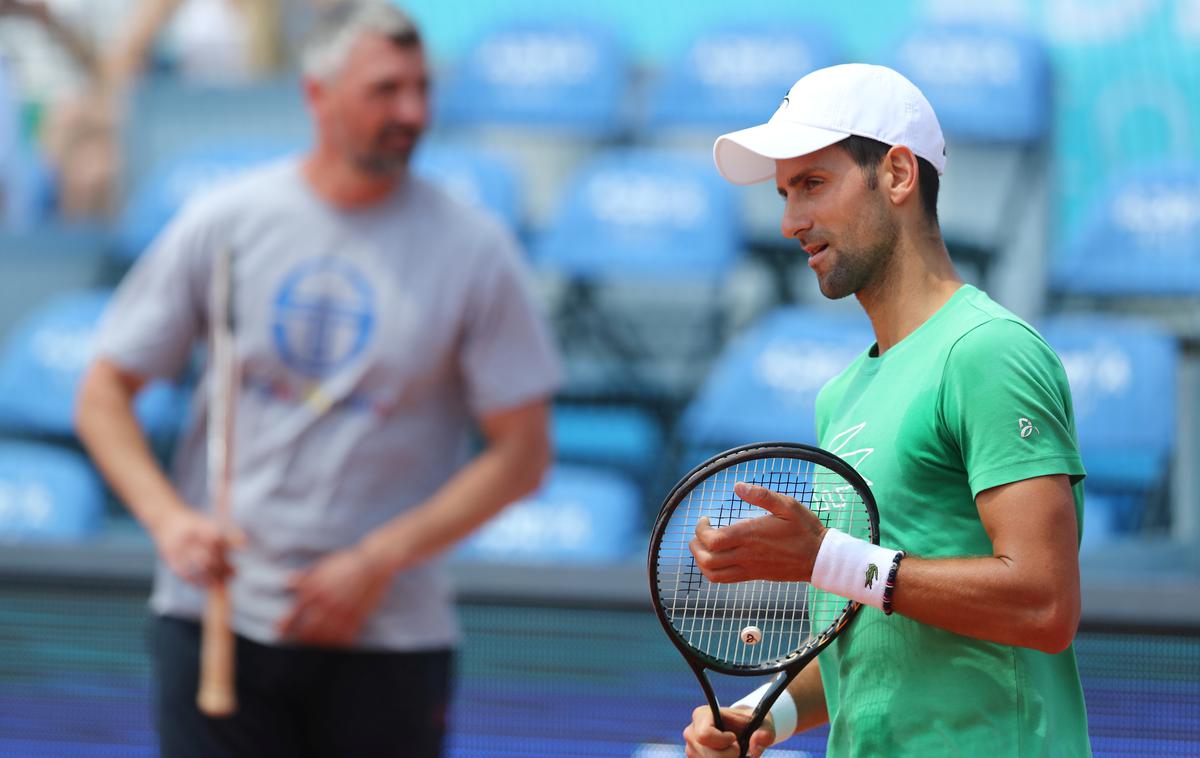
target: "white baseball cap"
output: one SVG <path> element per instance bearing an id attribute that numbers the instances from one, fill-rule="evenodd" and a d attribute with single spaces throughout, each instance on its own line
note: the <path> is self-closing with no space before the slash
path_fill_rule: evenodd
<path id="1" fill-rule="evenodd" d="M 752 184 L 774 177 L 776 160 L 798 157 L 817 151 L 852 135 L 866 137 L 891 145 L 905 145 L 916 155 L 929 161 L 941 175 L 945 167 L 945 141 L 937 118 L 927 99 L 911 81 L 888 67 L 865 64 L 841 64 L 813 71 L 797 81 L 767 123 L 719 136 L 713 147 L 714 160 L 721 175 L 735 184 Z"/>

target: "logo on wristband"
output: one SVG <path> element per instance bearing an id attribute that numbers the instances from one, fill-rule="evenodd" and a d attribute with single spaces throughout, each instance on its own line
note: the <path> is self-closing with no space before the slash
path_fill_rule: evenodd
<path id="1" fill-rule="evenodd" d="M 876 564 L 870 563 L 866 570 L 864 587 L 869 589 L 873 587 L 873 583 L 876 578 L 878 578 L 879 572 Z"/>

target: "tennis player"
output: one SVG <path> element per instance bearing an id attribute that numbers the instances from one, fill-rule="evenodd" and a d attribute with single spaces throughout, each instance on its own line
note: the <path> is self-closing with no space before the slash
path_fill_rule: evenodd
<path id="1" fill-rule="evenodd" d="M 439 555 L 510 502 L 536 487 L 548 462 L 547 403 L 560 374 L 548 331 L 527 288 L 518 245 L 496 220 L 457 202 L 408 172 L 409 158 L 429 118 L 428 67 L 418 32 L 407 15 L 385 1 L 344 5 L 317 29 L 303 59 L 304 86 L 316 140 L 308 154 L 268 166 L 188 204 L 123 281 L 101 329 L 98 356 L 85 377 L 78 416 L 78 432 L 108 481 L 153 537 L 161 558 L 155 579 L 149 635 L 163 757 L 388 756 L 430 758 L 440 755 L 457 627 Z M 209 516 L 205 471 L 205 392 L 196 393 L 193 420 L 183 434 L 170 478 L 157 466 L 135 421 L 131 403 L 148 378 L 179 376 L 210 319 L 206 298 L 214 256 L 226 246 L 235 253 L 235 345 L 241 372 L 236 411 L 232 511 L 240 533 L 221 533 Z M 207 719 L 196 708 L 199 626 L 206 584 L 229 576 L 237 644 L 237 713 L 229 719 Z M 481 431 L 482 450 L 470 457 L 474 429 Z"/>
<path id="2" fill-rule="evenodd" d="M 829 722 L 828 755 L 837 757 L 916 756 L 1090 756 L 1083 697 L 1072 645 L 1080 613 L 1078 552 L 1084 471 L 1077 447 L 1070 393 L 1061 362 L 1033 328 L 960 279 L 946 251 L 936 215 L 939 176 L 947 164 L 943 136 L 932 107 L 913 83 L 888 68 L 852 63 L 814 71 L 797 82 L 767 123 L 718 137 L 713 150 L 718 171 L 730 182 L 748 184 L 773 179 L 785 203 L 781 233 L 797 243 L 826 298 L 856 297 L 872 323 L 876 341 L 821 390 L 815 408 L 819 444 L 850 462 L 870 485 L 880 509 L 881 548 L 828 529 L 797 501 L 757 486 L 739 485 L 739 495 L 771 514 L 718 530 L 701 523 L 691 546 L 704 575 L 719 583 L 764 578 L 806 582 L 866 604 L 859 616 L 792 684 L 752 741 L 752 756 L 797 731 Z M 701 706 L 684 732 L 689 757 L 737 756 L 733 733 L 715 730 L 708 706 Z M 737 729 L 749 721 L 745 705 L 727 709 L 729 728 Z"/>

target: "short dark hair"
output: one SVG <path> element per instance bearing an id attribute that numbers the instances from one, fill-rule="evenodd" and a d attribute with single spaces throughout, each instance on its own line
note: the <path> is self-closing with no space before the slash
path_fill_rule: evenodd
<path id="1" fill-rule="evenodd" d="M 834 144 L 842 148 L 862 170 L 867 180 L 869 188 L 874 189 L 877 185 L 877 168 L 892 146 L 880 141 L 856 135 L 852 135 Z M 937 171 L 929 161 L 918 156 L 918 189 L 922 207 L 929 221 L 937 225 L 937 203 L 940 181 Z"/>

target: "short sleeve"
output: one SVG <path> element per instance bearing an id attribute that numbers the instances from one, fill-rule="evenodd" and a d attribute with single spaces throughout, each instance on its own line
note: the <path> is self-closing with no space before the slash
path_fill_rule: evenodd
<path id="1" fill-rule="evenodd" d="M 1067 474 L 1075 484 L 1085 475 L 1077 445 L 1069 387 L 1061 362 L 1044 340 L 1024 324 L 1014 320 L 994 319 L 971 330 L 954 345 L 947 358 L 939 405 L 945 431 L 961 453 L 973 497 L 988 488 L 1038 476 Z"/>
<path id="2" fill-rule="evenodd" d="M 471 408 L 478 416 L 517 406 L 537 398 L 552 395 L 558 386 L 561 372 L 558 357 L 540 306 L 533 295 L 528 275 L 515 242 L 507 233 L 497 231 L 489 240 L 482 254 L 478 274 L 473 282 L 467 309 L 461 363 L 466 380 Z"/>
<path id="3" fill-rule="evenodd" d="M 96 353 L 145 378 L 177 379 L 187 365 L 192 345 L 205 329 L 207 304 L 205 297 L 214 244 L 202 208 L 191 204 L 169 224 L 123 278 L 101 322 Z"/>

